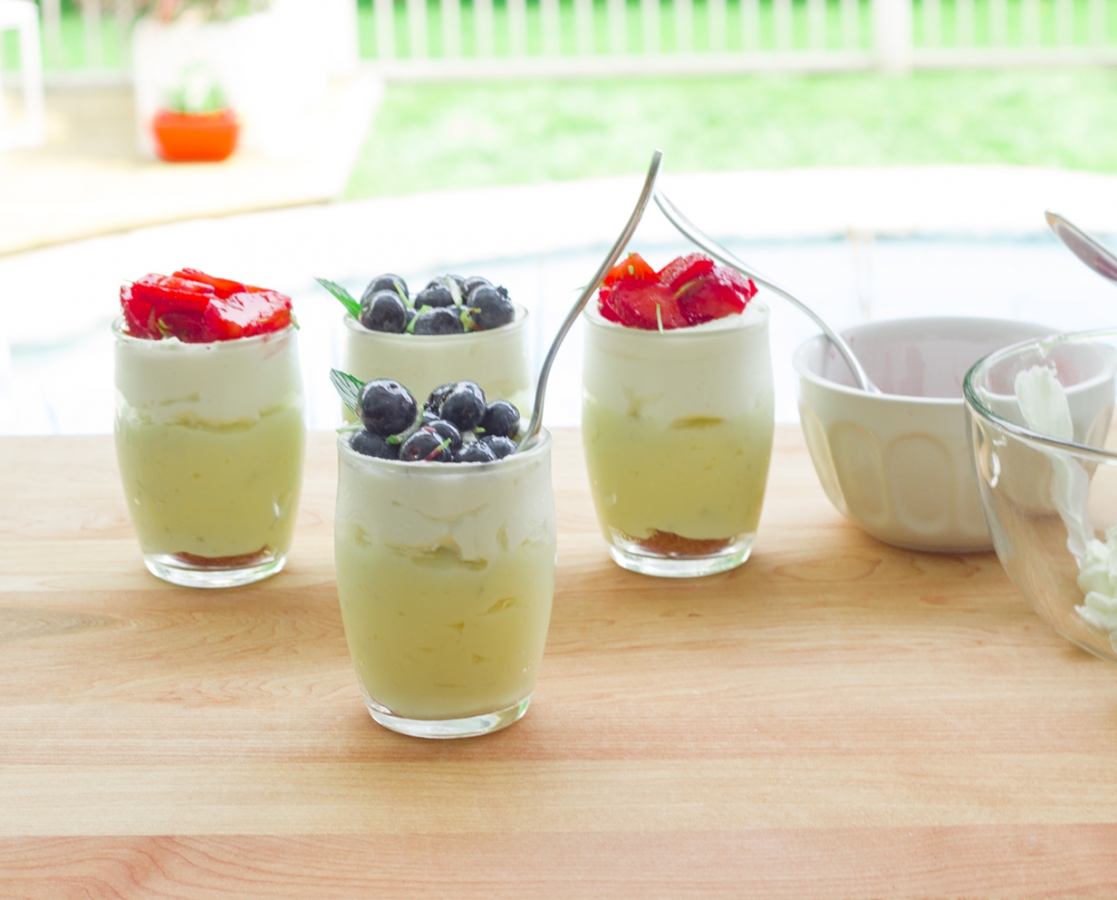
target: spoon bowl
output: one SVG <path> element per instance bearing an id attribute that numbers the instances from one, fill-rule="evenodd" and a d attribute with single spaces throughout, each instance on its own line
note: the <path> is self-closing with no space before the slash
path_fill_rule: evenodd
<path id="1" fill-rule="evenodd" d="M 1117 256 L 1095 238 L 1077 227 L 1060 215 L 1047 211 L 1045 215 L 1049 225 L 1062 243 L 1076 256 L 1091 269 L 1108 280 L 1117 282 Z"/>

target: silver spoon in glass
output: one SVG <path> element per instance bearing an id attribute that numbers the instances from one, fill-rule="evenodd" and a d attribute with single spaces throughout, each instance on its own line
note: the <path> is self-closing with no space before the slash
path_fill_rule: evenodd
<path id="1" fill-rule="evenodd" d="M 871 380 L 857 359 L 850 345 L 812 309 L 785 289 L 740 260 L 727 249 L 699 230 L 662 192 L 657 190 L 655 194 L 655 203 L 676 229 L 696 245 L 707 252 L 710 256 L 785 299 L 809 317 L 829 339 L 848 366 L 858 387 L 865 392 L 877 394 L 883 393 Z"/>
<path id="2" fill-rule="evenodd" d="M 1058 238 L 1068 249 L 1091 269 L 1108 280 L 1117 282 L 1117 257 L 1096 239 L 1080 229 L 1058 214 L 1048 211 L 1044 213 L 1048 223 Z"/>
<path id="3" fill-rule="evenodd" d="M 616 263 L 635 231 L 654 192 L 663 156 L 658 148 L 653 155 L 639 199 L 624 229 L 611 249 L 608 255 L 571 309 L 558 331 L 544 360 L 538 380 L 532 417 L 526 430 L 526 437 L 519 443 L 517 451 L 525 449 L 538 434 L 541 428 L 546 388 L 551 369 L 563 340 L 608 272 Z"/>

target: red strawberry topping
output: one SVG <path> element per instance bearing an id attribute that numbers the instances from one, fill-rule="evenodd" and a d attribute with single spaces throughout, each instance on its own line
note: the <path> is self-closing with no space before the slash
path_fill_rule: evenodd
<path id="1" fill-rule="evenodd" d="M 678 300 L 683 315 L 688 325 L 694 325 L 742 312 L 757 291 L 753 282 L 730 268 L 716 267 L 705 276 L 687 283 L 680 294 Z"/>
<path id="2" fill-rule="evenodd" d="M 607 274 L 599 291 L 599 310 L 604 318 L 628 327 L 650 330 L 666 330 L 690 326 L 742 312 L 756 292 L 755 285 L 734 270 L 718 266 L 708 257 L 698 254 L 677 258 L 657 273 L 637 253 L 631 255 Z"/>
<path id="3" fill-rule="evenodd" d="M 662 269 L 658 274 L 659 281 L 677 294 L 691 281 L 705 275 L 715 268 L 714 261 L 705 255 L 699 254 L 693 254 L 677 258 Z"/>
<path id="4" fill-rule="evenodd" d="M 205 324 L 216 340 L 228 340 L 281 330 L 291 323 L 291 301 L 289 297 L 275 291 L 251 292 L 244 291 L 225 298 L 214 299 L 207 307 L 204 316 Z"/>
<path id="5" fill-rule="evenodd" d="M 187 268 L 175 272 L 173 277 L 201 284 L 208 284 L 213 288 L 218 297 L 225 298 L 246 290 L 245 285 L 231 280 L 215 277 L 195 269 Z"/>
<path id="6" fill-rule="evenodd" d="M 235 281 L 213 277 L 194 269 L 181 269 L 171 276 L 151 274 L 121 288 L 120 297 L 128 332 L 137 337 L 156 340 L 166 337 L 174 337 L 185 342 L 205 342 L 236 339 L 284 329 L 292 323 L 290 298 L 277 292 L 247 286 Z"/>

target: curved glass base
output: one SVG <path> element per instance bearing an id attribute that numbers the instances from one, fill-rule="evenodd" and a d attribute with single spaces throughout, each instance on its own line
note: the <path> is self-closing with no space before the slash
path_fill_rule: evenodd
<path id="1" fill-rule="evenodd" d="M 433 739 L 446 739 L 472 737 L 488 734 L 507 727 L 524 716 L 530 704 L 531 695 L 511 706 L 494 712 L 456 719 L 427 720 L 405 718 L 394 714 L 369 697 L 362 687 L 362 691 L 368 711 L 375 721 L 386 728 L 408 736 Z"/>
<path id="2" fill-rule="evenodd" d="M 225 588 L 249 584 L 264 579 L 281 571 L 285 566 L 286 554 L 276 555 L 269 550 L 258 554 L 209 560 L 187 554 L 160 554 L 144 555 L 144 562 L 150 572 L 163 580 L 176 585 L 198 588 Z"/>
<path id="3" fill-rule="evenodd" d="M 749 558 L 755 539 L 755 531 L 737 537 L 714 551 L 700 555 L 681 553 L 656 551 L 615 533 L 608 549 L 613 560 L 624 569 L 651 576 L 683 578 L 704 576 L 730 570 L 742 564 Z"/>

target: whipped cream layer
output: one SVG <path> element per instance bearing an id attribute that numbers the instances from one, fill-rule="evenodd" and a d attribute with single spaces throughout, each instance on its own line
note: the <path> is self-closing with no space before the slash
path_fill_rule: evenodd
<path id="1" fill-rule="evenodd" d="M 209 423 L 216 426 L 257 421 L 264 413 L 281 408 L 302 408 L 302 381 L 294 329 L 230 341 L 194 344 L 171 338 L 156 341 L 132 337 L 122 332 L 120 319 L 115 325 L 115 379 L 120 415 L 136 417 L 153 424 L 188 424 Z"/>
<path id="2" fill-rule="evenodd" d="M 529 543 L 555 543 L 555 523 L 550 471 L 550 436 L 533 448 L 492 463 L 410 463 L 372 458 L 357 453 L 349 447 L 350 431 L 339 435 L 339 483 L 336 511 L 336 522 L 339 539 L 350 539 L 359 544 L 375 544 L 413 553 L 431 553 L 445 548 L 469 563 L 489 560 Z"/>
<path id="3" fill-rule="evenodd" d="M 529 360 L 527 310 L 516 306 L 516 318 L 512 323 L 495 329 L 454 335 L 414 335 L 377 332 L 367 329 L 349 315 L 345 315 L 346 341 L 343 370 L 365 381 L 386 378 L 392 379 L 407 387 L 420 404 L 434 388 L 449 382 L 467 380 L 476 382 L 484 391 L 489 402 L 503 398 L 513 403 L 523 415 L 530 416 L 533 404 L 533 382 Z"/>
<path id="4" fill-rule="evenodd" d="M 597 406 L 615 413 L 668 426 L 679 421 L 732 418 L 748 414 L 772 403 L 773 386 L 768 334 L 769 309 L 754 299 L 740 315 L 732 315 L 696 326 L 659 332 L 630 328 L 605 320 L 595 308 L 587 308 L 583 381 L 584 392 Z"/>

